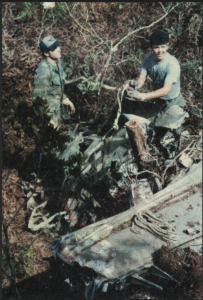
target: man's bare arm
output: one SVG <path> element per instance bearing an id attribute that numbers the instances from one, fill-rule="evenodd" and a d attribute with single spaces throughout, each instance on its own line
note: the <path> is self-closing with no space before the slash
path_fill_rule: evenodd
<path id="1" fill-rule="evenodd" d="M 136 98 L 142 101 L 146 99 L 152 99 L 157 98 L 168 95 L 172 89 L 173 83 L 164 83 L 164 84 L 163 88 L 157 90 L 152 92 L 145 93 L 141 93 L 137 91 L 131 91 L 133 90 L 128 91 L 128 96 Z"/>
<path id="2" fill-rule="evenodd" d="M 165 82 L 163 88 L 159 89 L 155 91 L 145 93 L 145 99 L 152 99 L 157 98 L 168 95 L 170 92 L 172 88 L 173 84 L 174 83 L 169 83 Z"/>
<path id="3" fill-rule="evenodd" d="M 146 78 L 146 76 L 142 74 L 140 74 L 137 80 L 136 80 L 139 85 L 138 88 L 140 88 L 144 85 Z"/>

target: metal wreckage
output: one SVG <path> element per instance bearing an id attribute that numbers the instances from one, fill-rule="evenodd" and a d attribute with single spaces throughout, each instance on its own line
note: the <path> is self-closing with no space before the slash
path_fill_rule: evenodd
<path id="1" fill-rule="evenodd" d="M 28 226 L 32 231 L 40 230 L 58 237 L 47 245 L 47 249 L 51 247 L 57 260 L 67 264 L 68 268 L 77 268 L 78 276 L 85 286 L 85 297 L 92 300 L 98 291 L 108 292 L 110 284 L 114 288 L 120 290 L 131 284 L 137 284 L 162 290 L 161 286 L 144 278 L 149 273 L 175 282 L 179 279 L 173 278 L 153 264 L 153 252 L 169 242 L 172 248 L 178 247 L 183 248 L 189 246 L 196 251 L 201 253 L 202 236 L 201 191 L 202 169 L 201 154 L 202 140 L 201 135 L 192 138 L 187 130 L 181 132 L 177 130 L 189 115 L 178 105 L 171 106 L 163 115 L 153 103 L 135 101 L 120 94 L 117 108 L 113 109 L 110 116 L 100 129 L 100 135 L 91 131 L 88 126 L 78 124 L 73 132 L 74 139 L 65 151 L 58 156 L 66 160 L 72 155 L 81 152 L 87 156 L 82 172 L 78 178 L 69 176 L 64 183 L 63 189 L 71 191 L 73 196 L 66 199 L 65 209 L 49 217 L 42 212 L 46 207 L 48 201 L 44 190 L 38 190 L 28 202 L 28 209 L 31 214 Z M 101 205 L 98 200 L 100 185 L 111 198 L 118 199 L 120 194 L 125 194 L 128 204 L 128 210 L 104 219 L 99 219 L 99 213 Z M 68 225 L 67 234 L 59 236 L 57 229 L 64 220 Z M 35 198 L 38 192 L 41 196 L 41 204 L 36 204 Z M 66 282 L 72 285 L 71 275 L 67 273 Z M 89 183 L 81 187 L 83 181 Z M 28 198 L 32 191 L 27 192 Z M 102 131 L 108 132 L 102 136 Z M 75 230 L 79 226 L 83 228 Z"/>

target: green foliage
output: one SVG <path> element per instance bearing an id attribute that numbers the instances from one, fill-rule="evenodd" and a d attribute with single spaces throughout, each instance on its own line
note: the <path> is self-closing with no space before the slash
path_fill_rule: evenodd
<path id="1" fill-rule="evenodd" d="M 20 15 L 13 19 L 16 20 L 20 20 L 26 17 L 29 19 L 33 17 L 36 19 L 38 19 L 38 13 L 43 10 L 43 7 L 42 2 L 23 2 L 23 9 L 20 14 Z M 44 13 L 45 21 L 52 18 L 55 24 L 63 15 L 66 11 L 66 7 L 72 5 L 72 3 L 60 2 L 55 2 L 55 6 L 52 8 L 47 8 Z"/>
<path id="2" fill-rule="evenodd" d="M 53 12 L 53 14 L 55 18 L 55 22 L 57 22 L 63 15 L 66 11 L 66 7 L 69 6 L 73 5 L 72 4 L 72 2 L 66 3 L 68 2 L 55 2 L 55 8 L 54 6 L 52 13 L 50 13 L 49 12 L 48 17 L 49 19 L 52 15 Z"/>
<path id="3" fill-rule="evenodd" d="M 196 107 L 194 105 L 192 108 L 191 106 L 190 114 L 197 117 L 197 118 L 201 120 L 202 118 L 202 111 Z"/>
<path id="4" fill-rule="evenodd" d="M 26 15 L 29 18 L 33 16 L 37 19 L 37 8 L 39 8 L 39 6 L 42 10 L 42 5 L 41 3 L 25 2 L 24 1 L 24 6 L 23 10 L 18 17 L 14 18 L 14 20 L 19 20 L 25 17 Z"/>
<path id="5" fill-rule="evenodd" d="M 105 113 L 108 109 L 108 105 L 106 104 L 104 104 L 103 110 Z"/>
<path id="6" fill-rule="evenodd" d="M 71 77 L 73 74 L 74 68 L 77 62 L 78 57 L 78 53 L 76 51 L 72 50 L 71 50 L 68 55 L 64 56 L 63 60 L 62 61 L 62 66 L 65 72 L 67 73 L 68 77 Z"/>
<path id="7" fill-rule="evenodd" d="M 202 2 L 188 2 L 193 9 L 194 13 L 196 13 L 200 15 L 202 18 L 202 8 L 203 8 L 202 4 L 203 6 Z"/>
<path id="8" fill-rule="evenodd" d="M 200 59 L 194 60 L 196 59 L 190 60 L 186 59 L 185 62 L 180 64 L 181 66 L 182 85 L 182 88 L 188 89 L 190 87 L 195 86 L 195 90 L 200 94 L 201 97 L 202 78 L 202 59 Z M 195 77 L 195 81 L 194 83 L 194 79 Z"/>
<path id="9" fill-rule="evenodd" d="M 58 154 L 65 150 L 72 139 L 68 136 L 62 135 L 62 129 L 56 130 L 49 122 L 51 118 L 48 114 L 48 103 L 39 97 L 32 101 L 32 105 L 28 105 L 28 103 L 25 99 L 17 104 L 11 97 L 3 99 L 3 117 L 5 128 L 2 135 L 3 139 L 3 168 L 17 168 L 20 177 L 27 181 L 31 181 L 31 173 L 36 173 L 39 178 L 44 178 L 45 175 L 44 185 L 48 185 L 61 186 L 69 167 L 72 172 L 78 173 L 81 165 L 85 157 L 75 157 L 71 160 L 65 161 L 59 158 Z M 16 132 L 15 138 L 12 144 L 12 148 L 8 146 L 6 131 L 6 126 L 11 126 Z M 19 144 L 19 139 L 22 135 L 28 144 L 32 142 L 35 146 L 34 150 L 26 154 L 24 147 L 21 141 Z"/>
<path id="10" fill-rule="evenodd" d="M 22 260 L 23 258 L 24 262 L 24 269 L 26 273 L 24 277 L 21 280 L 21 281 L 25 279 L 29 276 L 30 276 L 30 271 L 32 267 L 33 251 L 32 247 L 31 246 L 31 241 L 28 246 L 25 250 L 20 250 L 20 256 Z"/>
<path id="11" fill-rule="evenodd" d="M 85 160 L 86 162 L 87 156 L 85 154 L 77 153 L 79 154 L 71 155 L 71 156 L 68 161 L 68 164 L 72 167 L 69 167 L 69 174 L 70 176 L 74 176 L 76 177 L 80 176 L 80 175 L 82 171 L 82 165 L 83 167 Z"/>
<path id="12" fill-rule="evenodd" d="M 89 91 L 95 91 L 99 88 L 98 87 L 97 85 L 93 85 L 93 80 L 94 82 L 96 78 L 94 77 L 96 76 L 89 76 L 88 79 L 82 81 L 82 83 L 78 84 L 77 87 L 81 90 L 82 94 L 86 94 Z M 101 84 L 103 84 L 103 81 L 101 81 Z"/>
<path id="13" fill-rule="evenodd" d="M 144 53 L 142 49 L 138 49 L 139 58 L 142 59 L 144 55 Z"/>

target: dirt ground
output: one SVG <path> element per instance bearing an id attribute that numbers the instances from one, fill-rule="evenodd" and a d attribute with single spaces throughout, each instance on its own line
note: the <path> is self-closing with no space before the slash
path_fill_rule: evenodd
<path id="1" fill-rule="evenodd" d="M 10 239 L 10 249 L 13 263 L 17 271 L 16 275 L 19 291 L 23 299 L 31 300 L 46 299 L 52 300 L 57 299 L 84 299 L 84 286 L 82 282 L 76 286 L 70 287 L 65 281 L 68 266 L 64 265 L 54 259 L 53 254 L 51 250 L 46 250 L 45 247 L 54 238 L 41 233 L 31 233 L 27 228 L 27 217 L 26 204 L 25 204 L 9 227 L 8 231 Z M 104 293 L 97 295 L 97 300 L 112 299 L 120 299 L 124 300 L 137 299 L 150 299 L 155 300 L 170 299 L 170 283 L 167 283 L 160 279 L 158 283 L 156 278 L 156 283 L 162 285 L 165 289 L 164 293 L 144 287 L 130 285 L 126 290 L 117 291 L 110 287 L 107 295 Z M 3 212 L 8 222 L 15 212 L 23 202 L 24 199 L 19 186 L 17 173 L 14 170 L 10 175 L 3 189 Z M 8 299 L 13 300 L 17 298 L 14 290 L 10 288 L 10 283 L 3 274 L 2 288 L 3 286 L 3 299 Z M 77 281 L 77 275 L 73 272 L 71 276 Z M 3 257 L 3 266 L 4 264 L 4 255 Z M 201 299 L 201 295 L 200 297 L 195 299 Z"/>
<path id="2" fill-rule="evenodd" d="M 68 284 L 64 282 L 63 273 L 63 267 L 56 264 L 53 254 L 51 250 L 46 250 L 45 247 L 54 238 L 41 233 L 30 233 L 27 227 L 27 217 L 26 204 L 25 204 L 9 227 L 8 232 L 10 239 L 10 250 L 13 264 L 18 273 L 16 274 L 19 291 L 23 299 L 41 299 L 39 300 L 46 299 L 84 299 L 84 288 L 81 284 L 81 289 L 75 288 L 74 287 L 70 289 Z M 24 199 L 19 186 L 17 173 L 14 170 L 10 175 L 8 180 L 5 185 L 2 192 L 3 200 L 3 212 L 7 222 L 8 222 L 13 215 L 22 203 L 23 203 Z M 16 299 L 15 291 L 10 288 L 10 283 L 3 273 L 2 287 L 3 299 Z M 133 299 L 128 297 L 120 291 L 112 296 L 110 292 L 110 299 L 117 299 L 121 296 L 122 299 Z M 108 299 L 105 294 L 99 298 L 102 299 Z M 4 264 L 4 255 L 3 257 L 3 266 Z M 150 299 L 148 298 L 142 298 L 143 299 Z"/>
<path id="3" fill-rule="evenodd" d="M 16 276 L 19 289 L 22 299 L 84 299 L 84 288 L 82 284 L 80 289 L 72 287 L 70 288 L 68 284 L 64 282 L 63 273 L 63 267 L 58 265 L 53 258 L 53 253 L 50 249 L 46 251 L 45 246 L 55 238 L 38 232 L 34 233 L 30 232 L 27 227 L 28 221 L 28 215 L 25 202 L 22 208 L 17 215 L 8 228 L 8 232 L 10 240 L 10 251 L 13 264 L 16 271 Z M 16 170 L 12 170 L 7 181 L 2 190 L 2 210 L 7 223 L 25 200 L 21 191 L 18 174 Z M 114 291 L 108 293 L 108 297 L 104 294 L 100 295 L 98 299 L 121 299 L 125 300 L 136 299 L 162 299 L 162 295 L 153 290 L 138 286 L 131 286 L 127 289 L 122 291 Z M 128 202 L 123 196 L 118 199 L 115 199 L 114 203 L 108 203 L 107 199 L 102 200 L 107 207 L 105 218 L 128 209 Z M 3 299 L 16 299 L 15 291 L 10 288 L 10 282 L 3 273 L 2 279 Z M 191 127 L 192 121 L 189 128 L 186 123 L 183 129 L 188 129 L 191 135 L 198 134 Z M 183 140 L 181 147 L 183 150 L 190 141 Z M 3 254 L 3 266 L 5 266 L 5 258 Z"/>

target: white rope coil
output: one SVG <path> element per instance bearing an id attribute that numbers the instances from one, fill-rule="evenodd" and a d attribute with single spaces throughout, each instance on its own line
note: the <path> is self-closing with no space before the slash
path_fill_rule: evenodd
<path id="1" fill-rule="evenodd" d="M 135 227 L 137 226 L 141 228 L 145 229 L 154 235 L 165 241 L 166 241 L 170 240 L 175 242 L 179 240 L 180 238 L 179 236 L 173 227 L 169 224 L 164 222 L 158 218 L 156 217 L 148 211 L 138 213 L 134 215 L 131 221 L 131 228 L 130 228 L 134 233 L 138 233 L 138 232 Z"/>

